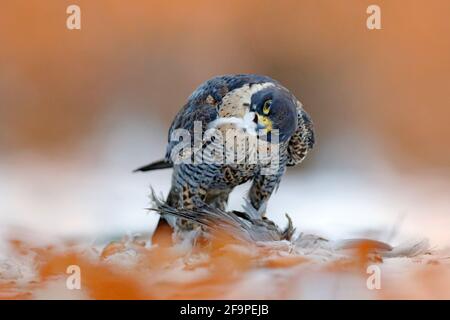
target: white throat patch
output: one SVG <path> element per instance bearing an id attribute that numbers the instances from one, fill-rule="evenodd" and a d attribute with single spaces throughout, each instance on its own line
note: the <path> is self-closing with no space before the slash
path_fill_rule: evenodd
<path id="1" fill-rule="evenodd" d="M 247 112 L 242 118 L 233 116 L 229 117 L 220 117 L 208 124 L 208 129 L 214 128 L 215 129 L 226 129 L 228 128 L 241 129 L 251 135 L 258 135 L 256 130 L 257 126 L 255 122 L 253 121 L 255 116 L 255 112 Z"/>

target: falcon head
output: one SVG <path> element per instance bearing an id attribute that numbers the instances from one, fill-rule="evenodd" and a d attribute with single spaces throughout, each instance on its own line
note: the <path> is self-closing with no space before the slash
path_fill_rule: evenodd
<path id="1" fill-rule="evenodd" d="M 273 134 L 277 131 L 279 142 L 286 142 L 294 133 L 298 124 L 296 99 L 286 89 L 275 86 L 270 86 L 253 94 L 251 98 L 250 111 L 255 113 L 253 120 L 256 124 L 256 130 L 267 135 L 267 141 L 270 142 Z"/>

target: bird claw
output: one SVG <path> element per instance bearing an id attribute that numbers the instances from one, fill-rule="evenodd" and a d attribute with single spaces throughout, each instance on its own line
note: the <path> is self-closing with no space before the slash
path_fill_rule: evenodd
<path id="1" fill-rule="evenodd" d="M 288 221 L 288 224 L 282 233 L 283 239 L 288 241 L 291 240 L 294 234 L 296 229 L 295 228 L 293 225 L 293 223 L 291 217 L 286 213 L 285 215 Z"/>

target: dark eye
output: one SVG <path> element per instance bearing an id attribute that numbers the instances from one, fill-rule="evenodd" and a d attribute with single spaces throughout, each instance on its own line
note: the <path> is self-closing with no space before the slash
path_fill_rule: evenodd
<path id="1" fill-rule="evenodd" d="M 262 110 L 262 111 L 264 115 L 268 115 L 270 111 L 272 103 L 272 100 L 266 100 L 264 103 Z"/>

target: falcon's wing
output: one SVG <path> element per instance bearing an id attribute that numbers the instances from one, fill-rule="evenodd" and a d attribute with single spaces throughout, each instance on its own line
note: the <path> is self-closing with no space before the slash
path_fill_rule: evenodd
<path id="1" fill-rule="evenodd" d="M 291 138 L 288 145 L 288 166 L 294 166 L 301 163 L 306 156 L 309 150 L 313 148 L 315 142 L 315 138 L 313 122 L 308 114 L 302 107 L 301 103 L 298 102 L 297 114 L 298 118 L 298 125 L 297 129 Z"/>
<path id="2" fill-rule="evenodd" d="M 201 132 L 202 136 L 207 129 L 208 124 L 216 119 L 218 115 L 217 111 L 215 107 L 207 104 L 195 105 L 189 105 L 189 102 L 177 115 L 169 131 L 168 142 L 166 153 L 166 161 L 171 162 L 171 156 L 172 150 L 177 144 L 181 142 L 176 140 L 177 139 L 172 140 L 172 136 L 177 129 L 182 129 L 186 130 L 190 135 L 193 144 L 195 123 L 198 120 L 201 124 Z"/>

